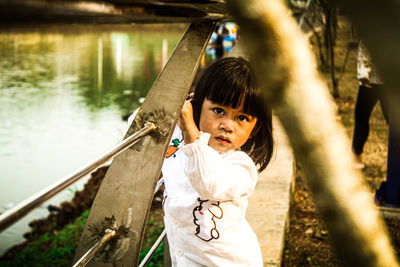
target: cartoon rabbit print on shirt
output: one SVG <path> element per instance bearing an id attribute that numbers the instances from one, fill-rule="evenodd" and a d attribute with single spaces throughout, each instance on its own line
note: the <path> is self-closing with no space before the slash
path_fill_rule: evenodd
<path id="1" fill-rule="evenodd" d="M 203 200 L 198 198 L 199 205 L 194 208 L 193 213 L 194 223 L 196 226 L 196 231 L 195 235 L 204 241 L 208 242 L 214 239 L 218 239 L 220 235 L 219 230 L 218 232 L 217 226 L 216 219 L 221 219 L 223 216 L 223 209 L 219 206 L 221 202 L 215 201 Z M 203 205 L 208 207 L 203 207 Z"/>

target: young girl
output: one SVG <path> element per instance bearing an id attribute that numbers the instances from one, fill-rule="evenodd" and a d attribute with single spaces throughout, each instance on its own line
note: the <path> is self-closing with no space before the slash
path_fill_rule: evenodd
<path id="1" fill-rule="evenodd" d="M 165 185 L 163 206 L 165 215 L 164 219 L 170 250 L 172 266 L 263 266 L 261 251 L 256 236 L 246 220 L 245 215 L 249 197 L 254 191 L 257 180 L 257 164 L 259 172 L 266 168 L 270 160 L 273 149 L 271 111 L 264 103 L 253 73 L 247 61 L 241 58 L 231 58 L 227 57 L 215 62 L 205 70 L 195 90 L 193 102 L 185 102 L 176 128 L 162 168 Z"/>

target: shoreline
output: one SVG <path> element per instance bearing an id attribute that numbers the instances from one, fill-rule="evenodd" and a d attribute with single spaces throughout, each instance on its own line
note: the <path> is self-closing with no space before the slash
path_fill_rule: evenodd
<path id="1" fill-rule="evenodd" d="M 48 209 L 50 213 L 46 218 L 33 220 L 29 223 L 30 231 L 23 234 L 25 241 L 10 248 L 6 250 L 4 254 L 0 256 L 0 260 L 11 260 L 31 242 L 36 240 L 45 233 L 62 229 L 66 225 L 72 222 L 85 211 L 90 208 L 102 181 L 109 167 L 110 166 L 103 166 L 90 174 L 90 177 L 82 190 L 76 192 L 72 200 L 63 202 L 58 206 L 49 205 Z"/>

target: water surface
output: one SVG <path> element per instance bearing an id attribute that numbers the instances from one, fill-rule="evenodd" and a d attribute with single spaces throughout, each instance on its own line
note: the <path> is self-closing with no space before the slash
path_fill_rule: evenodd
<path id="1" fill-rule="evenodd" d="M 121 141 L 127 126 L 122 117 L 137 108 L 175 47 L 185 29 L 185 25 L 77 26 L 36 26 L 3 30 L 0 34 L 0 178 L 1 185 L 0 204 L 0 212 L 23 200 L 90 161 Z M 63 200 L 72 198 L 74 192 L 81 187 L 82 182 L 73 186 L 36 210 L 17 224 L 0 234 L 0 255 L 12 244 L 23 241 L 22 234 L 28 230 L 27 224 L 31 219 L 47 215 L 46 207 L 50 203 L 57 204 Z"/>

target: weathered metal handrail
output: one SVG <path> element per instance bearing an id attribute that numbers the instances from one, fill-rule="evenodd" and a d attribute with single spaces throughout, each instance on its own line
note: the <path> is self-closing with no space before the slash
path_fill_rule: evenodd
<path id="1" fill-rule="evenodd" d="M 0 215 L 0 232 L 1 232 L 14 223 L 23 217 L 35 208 L 80 179 L 119 154 L 124 151 L 138 141 L 138 140 L 156 129 L 156 126 L 152 123 L 147 123 L 144 127 L 137 132 L 131 135 L 104 154 L 81 168 L 62 178 L 55 183 L 47 187 L 23 201 L 19 203 L 14 207 L 6 211 Z"/>
<path id="2" fill-rule="evenodd" d="M 117 234 L 115 230 L 110 230 L 108 229 L 103 237 L 76 262 L 73 266 L 74 267 L 79 267 L 86 266 L 100 249 L 109 241 L 113 239 Z"/>

